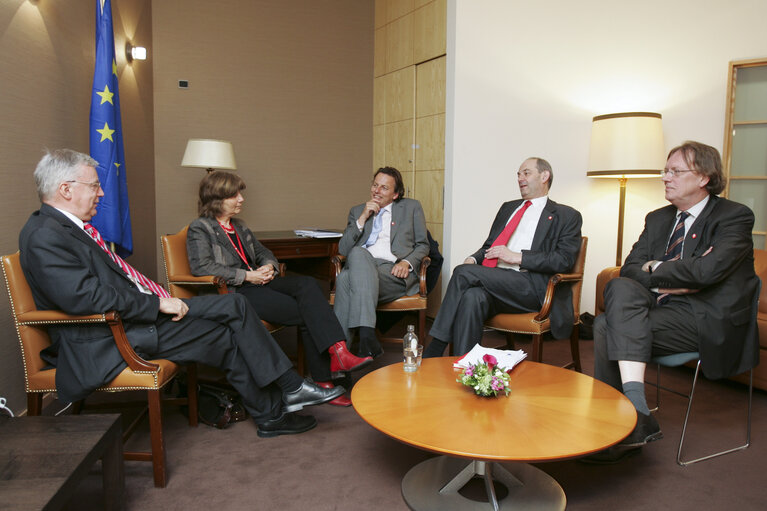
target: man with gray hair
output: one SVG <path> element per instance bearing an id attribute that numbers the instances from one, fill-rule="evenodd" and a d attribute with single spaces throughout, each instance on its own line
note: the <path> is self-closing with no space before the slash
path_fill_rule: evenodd
<path id="1" fill-rule="evenodd" d="M 292 370 L 291 364 L 245 299 L 239 294 L 205 296 L 184 300 L 171 297 L 166 290 L 139 272 L 111 251 L 90 223 L 103 193 L 96 170 L 97 162 L 87 155 L 66 149 L 47 152 L 38 164 L 34 175 L 42 205 L 29 219 L 19 235 L 21 265 L 38 308 L 46 310 L 56 309 L 75 315 L 97 314 L 112 310 L 120 314 L 129 341 L 139 355 L 146 358 L 163 358 L 178 363 L 201 362 L 223 369 L 229 381 L 242 396 L 246 408 L 258 426 L 258 436 L 265 437 L 301 433 L 317 426 L 315 417 L 292 413 L 305 407 L 330 401 L 343 393 L 343 388 L 324 389 L 304 380 Z M 127 366 L 118 352 L 109 327 L 99 324 L 51 326 L 49 331 L 53 344 L 41 353 L 42 358 L 57 368 L 56 385 L 60 400 L 71 401 L 83 399 L 94 390 L 115 378 Z"/>
<path id="2" fill-rule="evenodd" d="M 582 217 L 579 212 L 570 207 L 558 204 L 547 197 L 553 178 L 552 167 L 545 159 L 533 157 L 523 161 L 517 173 L 517 180 L 522 199 L 504 203 L 496 216 L 487 239 L 481 248 L 455 268 L 438 314 L 430 331 L 433 339 L 424 352 L 425 358 L 441 356 L 448 344 L 452 342 L 454 355 L 463 355 L 481 341 L 484 321 L 497 313 L 530 312 L 539 310 L 544 299 L 548 280 L 554 273 L 563 273 L 572 269 L 580 250 Z M 573 324 L 573 313 L 570 287 L 565 286 L 555 292 L 551 316 L 551 332 L 557 338 L 569 337 Z"/>
<path id="3" fill-rule="evenodd" d="M 716 148 L 695 141 L 688 141 L 669 152 L 665 168 L 661 173 L 668 205 L 646 215 L 644 229 L 621 268 L 620 277 L 609 282 L 604 290 L 605 313 L 597 317 L 594 324 L 595 378 L 609 384 L 625 394 L 637 410 L 637 424 L 631 434 L 619 444 L 582 460 L 591 463 L 613 463 L 639 451 L 647 443 L 662 438 L 661 426 L 650 412 L 645 396 L 644 381 L 646 364 L 655 356 L 686 352 L 699 352 L 703 374 L 710 379 L 724 378 L 747 371 L 759 363 L 759 346 L 756 319 L 753 312 L 760 284 L 754 270 L 752 230 L 754 225 L 754 213 L 746 206 L 717 196 L 726 186 L 720 154 Z"/>

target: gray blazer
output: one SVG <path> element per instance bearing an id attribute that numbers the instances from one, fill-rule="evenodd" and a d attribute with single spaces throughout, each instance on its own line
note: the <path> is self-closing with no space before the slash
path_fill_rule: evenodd
<path id="1" fill-rule="evenodd" d="M 392 206 L 391 243 L 391 250 L 398 260 L 407 260 L 416 275 L 419 270 L 421 261 L 430 252 L 424 213 L 420 202 L 413 199 L 403 198 L 394 202 Z M 364 208 L 365 204 L 360 204 L 350 209 L 347 226 L 339 243 L 339 253 L 346 257 L 353 247 L 363 245 L 369 238 L 373 222 L 373 215 L 366 221 L 362 231 L 357 228 L 356 222 Z"/>
<path id="2" fill-rule="evenodd" d="M 214 218 L 200 217 L 192 222 L 189 226 L 187 234 L 187 251 L 192 274 L 197 276 L 208 275 L 220 276 L 226 280 L 227 285 L 240 286 L 245 282 L 246 271 L 240 267 L 242 261 L 232 245 L 229 237 Z M 245 250 L 252 261 L 258 266 L 270 264 L 279 272 L 279 264 L 273 253 L 259 242 L 251 231 L 240 219 L 232 218 L 231 222 L 239 236 Z"/>

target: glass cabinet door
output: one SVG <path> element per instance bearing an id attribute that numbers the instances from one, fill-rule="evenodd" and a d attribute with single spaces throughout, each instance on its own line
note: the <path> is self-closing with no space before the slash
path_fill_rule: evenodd
<path id="1" fill-rule="evenodd" d="M 767 249 L 767 59 L 745 61 L 734 61 L 730 63 L 725 134 L 723 157 L 725 173 L 728 177 L 728 184 L 724 194 L 727 198 L 748 205 L 756 215 L 753 236 L 755 248 Z"/>

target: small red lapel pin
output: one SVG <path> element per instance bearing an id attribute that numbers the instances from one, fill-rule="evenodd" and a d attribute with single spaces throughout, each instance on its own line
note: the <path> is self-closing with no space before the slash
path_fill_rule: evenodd
<path id="1" fill-rule="evenodd" d="M 552 220 L 553 217 L 552 216 L 548 216 L 548 220 Z"/>
<path id="2" fill-rule="evenodd" d="M 696 239 L 697 238 L 697 234 L 695 233 L 692 234 L 692 239 Z"/>

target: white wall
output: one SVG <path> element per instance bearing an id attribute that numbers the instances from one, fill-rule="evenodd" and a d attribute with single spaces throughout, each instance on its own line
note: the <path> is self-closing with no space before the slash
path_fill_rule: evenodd
<path id="1" fill-rule="evenodd" d="M 764 32 L 767 4 L 764 0 L 691 0 L 630 2 L 601 0 L 548 0 L 530 3 L 517 0 L 448 0 L 448 81 L 447 98 L 445 236 L 446 272 L 481 245 L 501 202 L 519 197 L 515 176 L 519 164 L 528 156 L 540 156 L 551 162 L 555 175 L 550 198 L 580 209 L 584 219 L 583 234 L 590 238 L 583 295 L 583 309 L 593 311 L 596 275 L 602 268 L 614 265 L 617 230 L 618 181 L 586 178 L 592 116 L 623 111 L 650 111 L 662 113 L 667 150 L 690 138 L 722 149 L 728 61 L 767 56 L 767 39 Z M 628 182 L 623 258 L 641 231 L 645 213 L 666 204 L 660 179 L 636 180 Z"/>

